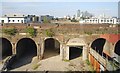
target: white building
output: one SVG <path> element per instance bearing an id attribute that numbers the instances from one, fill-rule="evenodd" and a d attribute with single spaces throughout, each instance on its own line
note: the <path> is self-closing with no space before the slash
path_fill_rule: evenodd
<path id="1" fill-rule="evenodd" d="M 120 22 L 120 20 L 117 18 L 91 18 L 89 19 L 85 19 L 84 22 L 83 21 L 83 20 L 78 21 L 81 23 L 91 23 L 94 24 L 98 23 L 102 24 L 103 23 L 115 24 L 119 24 Z"/>
<path id="2" fill-rule="evenodd" d="M 26 23 L 26 21 L 27 21 L 25 16 L 23 15 L 6 15 L 1 18 L 0 19 L 0 23 Z"/>
<path id="3" fill-rule="evenodd" d="M 0 23 L 8 23 L 8 18 L 7 18 L 3 17 L 5 18 L 0 18 Z"/>

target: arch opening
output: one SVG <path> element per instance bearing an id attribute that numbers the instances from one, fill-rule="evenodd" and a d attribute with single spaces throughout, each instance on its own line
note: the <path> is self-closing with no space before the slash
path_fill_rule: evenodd
<path id="1" fill-rule="evenodd" d="M 69 52 L 65 55 L 67 55 L 67 59 L 70 60 L 79 58 L 80 60 L 83 56 L 82 57 L 83 53 L 83 47 L 86 45 L 85 40 L 85 39 L 81 37 L 82 38 L 75 38 L 69 39 L 68 43 L 67 41 L 67 46 L 68 46 L 67 50 L 70 50 L 66 52 Z M 69 53 L 69 54 L 68 55 L 68 53 Z"/>
<path id="2" fill-rule="evenodd" d="M 69 49 L 69 60 L 71 60 L 82 56 L 83 46 L 78 46 L 74 47 L 69 47 L 70 51 Z"/>
<path id="3" fill-rule="evenodd" d="M 1 53 L 0 54 L 3 56 L 0 58 L 5 59 L 7 57 L 12 55 L 12 45 L 10 41 L 8 39 L 4 38 L 0 38 L 0 43 L 1 41 L 0 48 Z"/>
<path id="4" fill-rule="evenodd" d="M 28 38 L 24 38 L 20 39 L 17 43 L 16 48 L 16 55 L 17 59 L 13 65 L 12 66 L 13 70 L 15 68 L 17 68 L 24 65 L 31 63 L 32 63 L 32 59 L 36 56 L 37 56 L 37 47 L 35 43 L 32 39 Z"/>
<path id="5" fill-rule="evenodd" d="M 120 56 L 120 40 L 116 43 L 114 52 L 118 55 Z"/>
<path id="6" fill-rule="evenodd" d="M 36 56 L 37 54 L 37 47 L 35 43 L 32 39 L 28 38 L 24 38 L 20 40 L 19 40 L 17 44 L 16 49 L 17 57 L 23 57 L 33 55 L 31 56 Z"/>
<path id="7" fill-rule="evenodd" d="M 93 49 L 101 55 L 102 55 L 103 51 L 103 48 L 105 44 L 106 40 L 107 39 L 99 38 L 95 40 L 94 40 L 91 45 L 92 50 Z"/>
<path id="8" fill-rule="evenodd" d="M 44 45 L 44 59 L 47 58 L 59 55 L 60 53 L 60 42 L 57 40 L 53 38 L 49 38 L 45 40 Z"/>

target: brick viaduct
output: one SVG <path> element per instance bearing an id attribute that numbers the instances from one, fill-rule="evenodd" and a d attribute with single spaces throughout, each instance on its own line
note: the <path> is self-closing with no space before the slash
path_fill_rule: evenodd
<path id="1" fill-rule="evenodd" d="M 113 55 L 112 54 L 111 52 L 115 49 L 114 48 L 117 42 L 119 42 L 120 38 L 118 35 L 115 35 L 113 33 L 112 37 L 108 34 L 105 35 L 77 35 L 77 38 L 76 36 L 72 36 L 68 38 L 63 35 L 61 35 L 53 37 L 43 37 L 39 36 L 38 38 L 38 36 L 33 38 L 24 36 L 18 36 L 20 37 L 15 36 L 9 37 L 7 36 L 1 37 L 2 39 L 4 38 L 11 43 L 12 47 L 12 54 L 17 54 L 16 52 L 16 48 L 19 41 L 26 39 L 29 39 L 25 41 L 31 40 L 36 43 L 35 44 L 37 47 L 37 55 L 39 59 L 40 57 L 40 60 L 43 56 L 43 55 L 45 48 L 44 49 L 45 40 L 52 38 L 56 40 L 60 43 L 60 54 L 62 59 L 68 59 L 69 61 L 69 57 L 64 57 L 68 55 L 66 54 L 65 53 L 67 53 L 67 51 L 70 51 L 66 49 L 70 47 L 68 46 L 85 46 L 87 49 L 91 47 L 90 46 L 93 42 L 94 41 L 99 38 L 102 38 L 108 40 L 108 41 L 109 42 L 104 45 L 108 45 L 104 47 L 108 49 L 104 49 L 104 52 L 109 55 Z M 111 48 L 113 49 L 111 49 L 109 50 L 109 48 Z M 63 54 L 63 50 L 64 50 L 64 54 Z M 88 53 L 87 51 L 86 55 Z M 70 36 L 69 34 L 68 36 Z M 3 42 L 2 44 L 4 44 Z M 108 48 L 106 47 L 110 47 Z M 114 36 L 114 39 L 113 37 Z M 24 45 L 24 42 L 23 43 Z"/>
<path id="2" fill-rule="evenodd" d="M 13 36 L 9 36 L 3 35 L 0 40 L 2 40 L 2 44 L 3 44 L 5 45 L 1 45 L 5 47 L 9 45 L 5 43 L 7 42 L 5 42 L 3 43 L 3 40 L 6 41 L 11 44 L 12 54 L 16 54 L 20 55 L 23 54 L 18 52 L 22 52 L 25 51 L 27 54 L 27 50 L 29 50 L 31 49 L 23 50 L 26 48 L 22 47 L 24 44 L 30 44 L 27 47 L 31 46 L 32 48 L 31 44 L 32 45 L 36 46 L 36 53 L 37 57 L 39 60 L 43 59 L 45 50 L 45 45 L 47 40 L 53 40 L 55 45 L 57 45 L 56 48 L 57 48 L 61 51 L 58 52 L 60 52 L 60 56 L 61 60 L 70 60 L 70 51 L 69 53 L 70 49 L 68 48 L 73 47 L 81 47 L 81 45 L 83 50 L 82 52 L 82 56 L 83 60 L 85 60 L 90 57 L 88 56 L 90 52 L 89 53 L 90 48 L 94 49 L 95 50 L 100 54 L 102 54 L 103 51 L 106 55 L 107 55 L 111 57 L 117 56 L 116 57 L 118 58 L 116 58 L 119 63 L 120 61 L 120 34 L 102 34 L 104 35 L 96 34 L 88 35 L 84 34 L 80 35 L 81 34 L 76 35 L 72 34 L 67 35 L 69 34 L 64 35 L 66 34 L 62 35 L 58 35 L 51 37 L 47 37 L 43 35 L 34 37 L 27 36 L 25 35 Z M 25 48 L 21 50 L 20 49 L 20 48 Z M 3 47 L 1 47 L 2 49 L 3 51 Z M 32 44 L 29 43 L 34 43 Z M 6 47 L 9 48 L 11 47 Z M 34 46 L 33 48 L 35 48 Z"/>

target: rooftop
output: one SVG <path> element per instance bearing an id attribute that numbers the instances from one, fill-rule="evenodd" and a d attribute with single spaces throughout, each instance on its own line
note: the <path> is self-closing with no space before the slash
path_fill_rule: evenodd
<path id="1" fill-rule="evenodd" d="M 19 14 L 7 14 L 9 15 L 4 15 L 2 16 L 3 18 L 8 17 L 25 17 L 25 15 Z"/>

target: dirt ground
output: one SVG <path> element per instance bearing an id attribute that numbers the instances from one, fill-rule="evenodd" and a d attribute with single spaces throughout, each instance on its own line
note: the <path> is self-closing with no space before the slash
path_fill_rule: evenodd
<path id="1" fill-rule="evenodd" d="M 82 57 L 79 57 L 75 59 L 68 61 L 63 61 L 61 60 L 59 55 L 55 56 L 48 58 L 42 60 L 38 62 L 36 59 L 36 57 L 34 57 L 33 61 L 30 63 L 22 66 L 18 68 L 16 68 L 10 71 L 91 71 L 92 70 L 91 66 L 87 65 L 85 61 L 82 61 Z"/>

